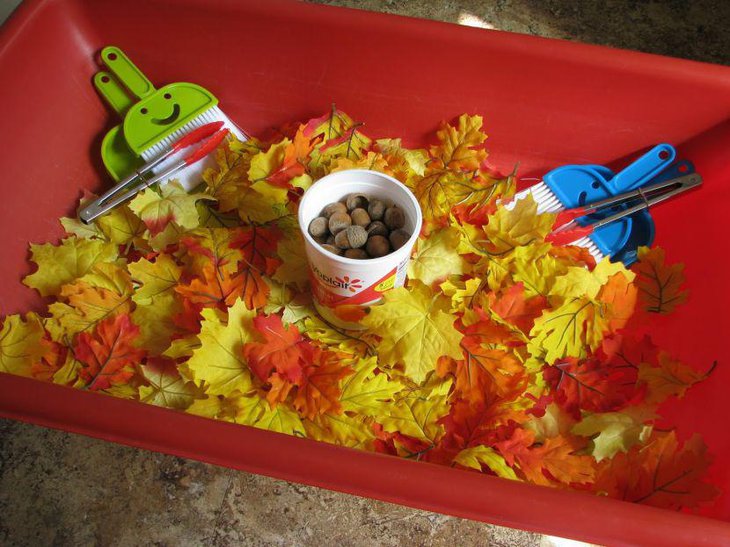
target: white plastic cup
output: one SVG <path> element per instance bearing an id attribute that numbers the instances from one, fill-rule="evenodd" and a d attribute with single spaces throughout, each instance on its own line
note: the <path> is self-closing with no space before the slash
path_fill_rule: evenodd
<path id="1" fill-rule="evenodd" d="M 410 190 L 395 178 L 379 172 L 361 169 L 352 169 L 333 173 L 324 177 L 311 186 L 304 194 L 299 206 L 298 219 L 305 242 L 305 247 L 310 269 L 310 277 L 315 307 L 325 320 L 340 327 L 354 329 L 363 328 L 359 324 L 345 321 L 334 314 L 333 308 L 343 305 L 366 306 L 379 301 L 384 291 L 401 286 L 405 283 L 408 264 L 412 250 L 421 229 L 422 215 L 418 202 Z M 361 193 L 372 199 L 382 199 L 388 206 L 396 205 L 404 212 L 405 220 L 404 229 L 412 235 L 401 248 L 385 256 L 362 260 L 338 256 L 325 250 L 313 239 L 308 230 L 310 222 L 319 215 L 326 205 L 342 200 L 346 196 L 353 193 Z"/>

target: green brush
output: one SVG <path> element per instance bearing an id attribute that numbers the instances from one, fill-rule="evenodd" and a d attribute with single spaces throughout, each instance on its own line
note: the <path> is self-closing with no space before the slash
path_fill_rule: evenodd
<path id="1" fill-rule="evenodd" d="M 242 141 L 247 138 L 218 107 L 218 99 L 206 89 L 192 83 L 173 83 L 157 89 L 118 47 L 108 46 L 101 51 L 101 58 L 108 71 L 101 71 L 94 76 L 94 85 L 112 109 L 123 118 L 123 122 L 109 131 L 102 141 L 102 159 L 107 170 L 116 181 L 121 180 L 143 164 L 158 156 L 170 147 L 174 141 L 194 129 L 210 122 L 220 121 Z M 204 165 L 186 170 L 177 176 L 187 190 L 198 185 Z"/>

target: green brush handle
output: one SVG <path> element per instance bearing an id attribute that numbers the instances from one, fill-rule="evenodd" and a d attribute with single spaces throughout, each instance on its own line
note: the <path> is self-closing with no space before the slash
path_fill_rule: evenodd
<path id="1" fill-rule="evenodd" d="M 113 75 L 124 85 L 134 97 L 141 99 L 153 93 L 155 89 L 153 85 L 144 75 L 128 58 L 119 48 L 113 46 L 109 46 L 102 49 L 101 56 L 102 61 Z"/>
<path id="2" fill-rule="evenodd" d="M 122 118 L 128 110 L 135 102 L 128 94 L 124 88 L 114 76 L 107 72 L 102 71 L 95 74 L 93 80 L 93 84 L 98 92 L 115 112 Z"/>

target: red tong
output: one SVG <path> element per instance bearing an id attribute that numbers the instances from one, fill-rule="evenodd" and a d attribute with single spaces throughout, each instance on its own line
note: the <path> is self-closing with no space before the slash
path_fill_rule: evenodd
<path id="1" fill-rule="evenodd" d="M 179 171 L 201 160 L 213 151 L 221 143 L 228 133 L 228 129 L 222 128 L 224 121 L 219 121 L 206 124 L 186 134 L 173 144 L 170 149 L 144 165 L 101 196 L 83 207 L 79 212 L 79 219 L 86 224 L 93 222 L 98 217 L 107 213 L 121 204 L 131 199 L 140 192 L 158 182 L 167 179 Z M 162 172 L 148 179 L 144 176 L 170 157 L 186 148 L 202 142 L 206 141 L 186 156 Z"/>

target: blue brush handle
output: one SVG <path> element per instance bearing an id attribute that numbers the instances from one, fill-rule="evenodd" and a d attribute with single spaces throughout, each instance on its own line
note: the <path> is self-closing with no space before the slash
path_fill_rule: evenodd
<path id="1" fill-rule="evenodd" d="M 675 148 L 668 144 L 659 144 L 615 175 L 609 182 L 613 195 L 637 189 L 651 180 L 668 167 L 674 161 L 676 154 Z"/>

